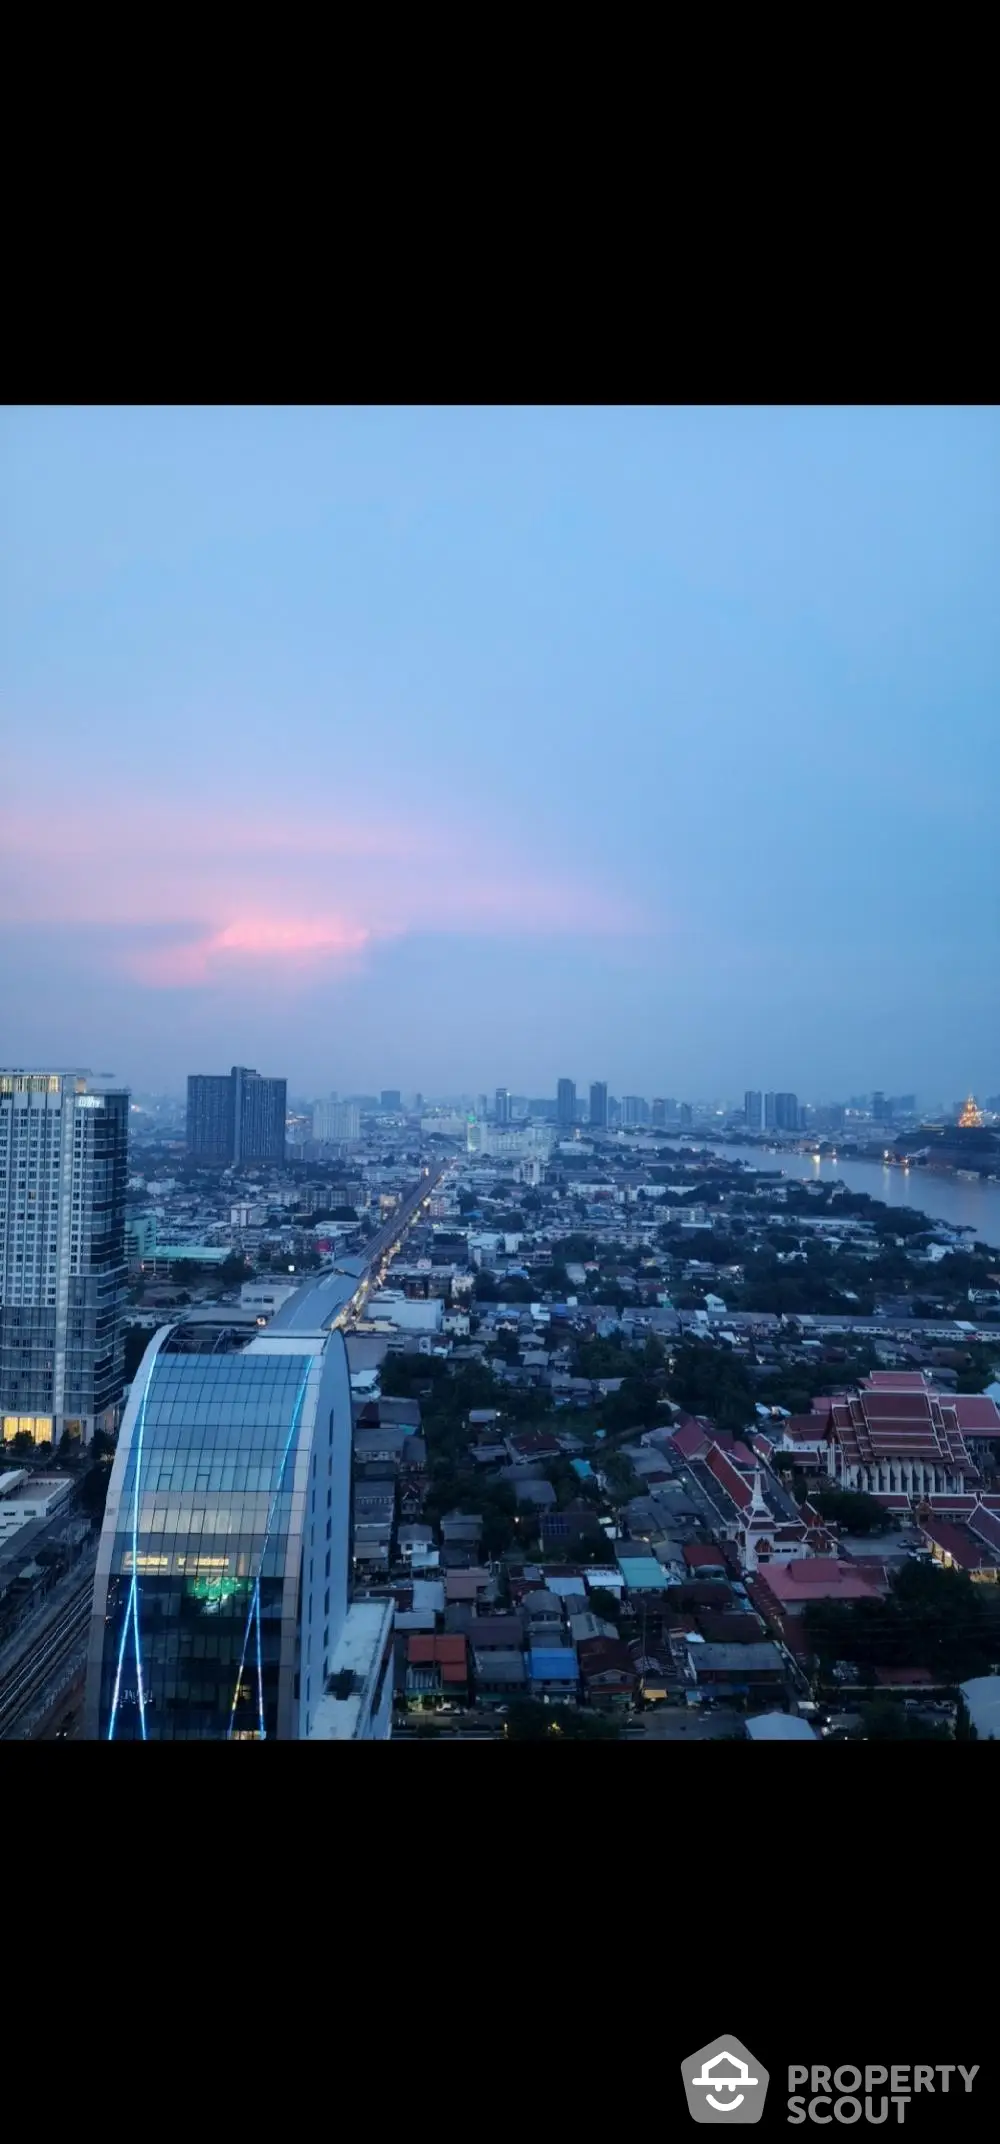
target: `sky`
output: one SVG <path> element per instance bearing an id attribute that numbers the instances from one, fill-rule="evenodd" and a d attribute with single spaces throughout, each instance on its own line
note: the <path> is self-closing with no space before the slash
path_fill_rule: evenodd
<path id="1" fill-rule="evenodd" d="M 574 407 L 9 408 L 0 415 L 0 1062 L 110 1069 L 141 1091 L 181 1091 L 185 1074 L 249 1062 L 304 1096 L 380 1089 L 551 1094 L 560 1075 L 649 1096 L 737 1097 L 750 1085 L 828 1101 L 879 1087 L 938 1100 L 1000 1091 L 1000 638 L 1000 414 L 992 408 Z"/>

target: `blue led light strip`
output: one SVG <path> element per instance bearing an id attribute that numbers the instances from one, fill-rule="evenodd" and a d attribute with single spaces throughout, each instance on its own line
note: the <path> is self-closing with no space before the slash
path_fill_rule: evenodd
<path id="1" fill-rule="evenodd" d="M 143 1394 L 137 1425 L 132 1517 L 132 1577 L 123 1622 L 109 1727 L 108 1740 L 114 1739 L 125 1650 L 130 1623 L 134 1637 L 138 1698 L 140 1713 L 141 1738 L 147 1740 L 145 1718 L 145 1696 L 143 1688 L 139 1630 L 138 1547 L 138 1520 L 141 1466 L 147 1402 L 155 1366 L 155 1362 Z"/>
<path id="2" fill-rule="evenodd" d="M 266 1738 L 262 1678 L 261 1616 L 260 1607 L 260 1589 L 259 1582 L 255 1590 L 256 1606 L 255 1614 L 258 1708 L 260 1739 Z"/>
<path id="3" fill-rule="evenodd" d="M 226 1739 L 232 1739 L 237 1704 L 239 1698 L 251 1627 L 255 1614 L 257 1619 L 258 1667 L 258 1695 L 261 1739 L 266 1738 L 263 1713 L 262 1672 L 260 1660 L 260 1588 L 263 1565 L 283 1483 L 285 1469 L 298 1428 L 308 1380 L 313 1364 L 314 1357 L 310 1357 L 297 1393 L 288 1434 L 282 1455 L 276 1485 L 269 1508 L 259 1566 L 250 1601 L 244 1632 L 239 1666 L 234 1690 Z"/>

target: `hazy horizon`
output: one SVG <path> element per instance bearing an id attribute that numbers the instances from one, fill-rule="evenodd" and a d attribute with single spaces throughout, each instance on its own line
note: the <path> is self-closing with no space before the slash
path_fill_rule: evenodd
<path id="1" fill-rule="evenodd" d="M 7 409 L 3 415 L 0 1062 L 110 1065 L 137 1090 L 182 1093 L 185 1075 L 243 1062 L 288 1078 L 290 1092 L 554 1093 L 557 1078 L 685 1100 L 770 1088 L 825 1102 L 878 1088 L 931 1101 L 1000 1091 L 997 529 L 1000 428 L 996 409 Z"/>

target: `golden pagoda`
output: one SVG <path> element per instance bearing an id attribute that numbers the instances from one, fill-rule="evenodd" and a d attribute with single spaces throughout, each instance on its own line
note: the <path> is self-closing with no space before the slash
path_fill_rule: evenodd
<path id="1" fill-rule="evenodd" d="M 974 1097 L 970 1094 L 959 1117 L 959 1128 L 981 1128 L 983 1124 L 983 1116 L 975 1101 Z"/>

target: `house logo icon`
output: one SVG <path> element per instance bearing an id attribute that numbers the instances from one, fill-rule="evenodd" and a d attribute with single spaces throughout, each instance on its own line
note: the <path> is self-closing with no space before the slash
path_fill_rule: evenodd
<path id="1" fill-rule="evenodd" d="M 762 2114 L 770 2075 L 735 2036 L 724 2036 L 712 2041 L 682 2062 L 682 2073 L 689 2113 L 696 2122 L 737 2124 L 758 2121 Z"/>

